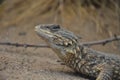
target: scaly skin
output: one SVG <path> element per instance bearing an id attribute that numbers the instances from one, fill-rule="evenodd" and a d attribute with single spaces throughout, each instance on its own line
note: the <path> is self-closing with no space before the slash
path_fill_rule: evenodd
<path id="1" fill-rule="evenodd" d="M 97 79 L 95 80 L 120 80 L 120 57 L 117 57 L 113 55 L 109 55 L 105 54 L 102 52 L 96 51 L 92 49 L 86 47 L 81 44 L 78 40 L 77 36 L 73 34 L 73 33 L 62 28 L 58 25 L 52 24 L 47 24 L 45 25 L 39 25 L 35 27 L 35 30 L 39 36 L 43 38 L 58 56 L 66 65 L 78 72 L 87 76 L 93 77 Z"/>

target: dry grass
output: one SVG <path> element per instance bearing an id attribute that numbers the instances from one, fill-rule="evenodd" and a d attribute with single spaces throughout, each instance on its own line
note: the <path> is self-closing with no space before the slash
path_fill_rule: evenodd
<path id="1" fill-rule="evenodd" d="M 113 35 L 112 31 L 111 30 L 118 30 L 120 29 L 119 26 L 119 13 L 118 15 L 120 8 L 118 2 L 120 0 L 48 0 L 29 0 L 23 1 L 25 0 L 13 0 L 13 1 L 10 5 L 10 1 L 8 0 L 5 1 L 7 2 L 3 5 L 6 5 L 6 10 L 5 15 L 8 15 L 9 17 L 9 18 L 5 23 L 4 19 L 1 23 L 5 26 L 14 25 L 25 24 L 30 21 L 31 18 L 34 22 L 34 19 L 36 19 L 36 17 L 45 18 L 43 17 L 48 17 L 52 15 L 54 15 L 54 18 L 52 22 L 61 24 L 65 25 L 64 24 L 68 25 L 69 24 L 74 20 L 79 23 L 77 24 L 82 24 L 86 21 L 88 20 L 92 22 L 96 25 L 96 31 L 102 33 L 107 31 L 107 32 L 109 35 Z M 107 29 L 108 27 L 105 26 L 110 26 L 110 30 L 109 32 Z M 112 21 L 109 20 L 114 19 L 114 23 L 111 24 Z M 118 33 L 119 33 L 119 31 L 115 32 Z M 9 13 L 10 15 L 7 14 Z M 114 29 L 113 28 L 114 25 Z M 82 22 L 79 22 L 80 21 Z"/>
<path id="2" fill-rule="evenodd" d="M 55 22 L 58 23 L 64 24 L 65 21 L 69 23 L 71 23 L 68 21 L 70 21 L 74 18 L 81 18 L 78 20 L 82 20 L 89 19 L 95 23 L 96 25 L 96 31 L 101 33 L 106 32 L 107 26 L 111 26 L 113 27 L 113 26 L 117 29 L 119 30 L 120 29 L 119 27 L 119 13 L 120 9 L 119 4 L 119 0 L 55 0 L 57 1 L 52 0 L 46 1 L 48 0 L 44 0 L 42 4 L 43 8 L 41 11 L 41 15 L 47 15 L 51 13 L 55 13 Z M 114 19 L 114 23 L 111 25 L 109 20 L 110 19 L 115 18 L 113 17 L 118 17 L 115 21 Z M 111 36 L 113 35 L 112 31 L 107 31 L 107 33 Z M 112 18 L 110 18 L 111 16 Z M 119 32 L 118 30 L 117 32 Z"/>

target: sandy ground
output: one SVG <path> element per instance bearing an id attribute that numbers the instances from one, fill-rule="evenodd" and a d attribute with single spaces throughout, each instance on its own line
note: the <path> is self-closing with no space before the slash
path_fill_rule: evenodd
<path id="1" fill-rule="evenodd" d="M 20 52 L 6 51 L 8 50 L 2 51 L 1 49 L 0 54 L 0 74 L 1 72 L 0 76 L 0 80 L 79 80 L 83 78 L 80 78 L 80 76 L 72 71 L 67 69 L 67 67 L 63 66 L 62 66 L 56 62 L 58 60 L 54 57 L 53 56 L 55 55 L 48 55 L 50 54 L 43 52 L 45 51 L 41 51 L 38 55 L 34 55 L 30 53 L 29 54 L 26 52 Z M 52 52 L 48 50 L 48 51 L 45 52 L 51 52 L 52 54 Z M 82 79 L 85 80 L 89 80 L 87 79 Z M 40 54 L 41 53 L 43 54 Z M 47 55 L 49 56 L 46 56 Z"/>

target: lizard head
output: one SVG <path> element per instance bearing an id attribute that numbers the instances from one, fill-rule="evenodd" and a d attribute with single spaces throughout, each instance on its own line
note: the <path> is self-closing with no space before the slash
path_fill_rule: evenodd
<path id="1" fill-rule="evenodd" d="M 39 25 L 35 27 L 35 30 L 39 36 L 43 38 L 48 44 L 57 54 L 60 58 L 64 58 L 69 54 L 74 54 L 74 50 L 78 44 L 78 40 L 77 36 L 73 34 L 73 33 L 62 28 L 58 25 L 54 24 L 46 24 L 44 25 Z"/>

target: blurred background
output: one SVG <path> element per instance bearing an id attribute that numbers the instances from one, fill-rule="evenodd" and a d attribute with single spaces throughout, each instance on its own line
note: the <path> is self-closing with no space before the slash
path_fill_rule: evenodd
<path id="1" fill-rule="evenodd" d="M 120 1 L 118 0 L 72 0 L 33 0 L 0 0 L 0 33 L 1 37 L 0 41 L 4 40 L 5 41 L 4 37 L 8 38 L 7 41 L 16 42 L 17 42 L 21 41 L 25 43 L 29 43 L 36 42 L 35 40 L 38 38 L 34 38 L 34 27 L 39 24 L 55 24 L 53 23 L 59 24 L 67 29 L 72 31 L 76 34 L 83 37 L 83 41 L 91 41 L 98 40 L 114 36 L 116 33 L 116 35 L 120 35 L 120 22 L 119 24 L 120 18 Z M 118 51 L 120 51 L 120 43 L 118 41 L 117 44 L 108 44 L 107 46 L 103 47 L 100 46 L 104 52 L 104 49 L 107 48 L 105 51 L 116 52 L 117 49 L 119 49 Z M 3 35 L 5 36 L 2 37 L 2 34 Z M 22 37 L 19 36 L 24 36 Z M 39 42 L 41 41 L 36 41 Z"/>
<path id="2" fill-rule="evenodd" d="M 81 41 L 84 42 L 96 41 L 99 40 L 111 37 L 115 35 L 120 35 L 120 0 L 0 0 L 0 42 L 14 42 L 21 43 L 36 44 L 40 44 L 45 42 L 35 34 L 34 27 L 39 24 L 59 24 L 65 28 L 73 32 L 77 35 L 82 37 Z M 108 44 L 104 46 L 101 45 L 93 46 L 94 49 L 109 53 L 119 54 L 120 56 L 120 41 L 116 41 L 118 42 L 113 42 Z M 41 57 L 48 58 L 54 61 L 53 58 L 54 54 L 47 54 L 49 53 L 49 49 L 48 48 L 46 52 L 46 48 L 37 50 L 39 51 L 32 51 L 35 49 L 31 48 L 28 48 L 26 53 L 22 52 L 21 54 L 28 55 L 28 51 L 30 51 L 29 55 L 32 54 L 32 56 L 35 55 L 39 55 L 39 57 Z M 15 52 L 15 53 L 17 57 L 17 53 L 24 50 L 24 48 L 9 47 L 5 46 L 0 46 L 0 51 L 6 51 L 9 53 L 11 50 L 12 52 L 17 50 L 19 52 Z M 46 53 L 44 54 L 36 53 L 38 52 Z M 42 65 L 45 66 L 47 65 Z"/>

